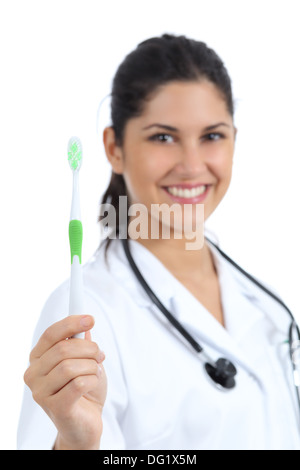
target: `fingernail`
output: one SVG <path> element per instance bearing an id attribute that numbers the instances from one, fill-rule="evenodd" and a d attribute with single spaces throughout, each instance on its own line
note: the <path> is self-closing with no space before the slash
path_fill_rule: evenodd
<path id="1" fill-rule="evenodd" d="M 86 327 L 84 328 L 88 327 L 91 327 L 93 323 L 93 318 L 90 316 L 83 316 L 82 318 L 81 316 L 80 322 L 81 326 Z"/>

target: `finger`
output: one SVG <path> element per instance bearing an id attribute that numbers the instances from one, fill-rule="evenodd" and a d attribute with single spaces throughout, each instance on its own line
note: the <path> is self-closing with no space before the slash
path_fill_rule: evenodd
<path id="1" fill-rule="evenodd" d="M 77 377 L 71 381 L 62 388 L 55 394 L 54 394 L 47 399 L 49 409 L 55 409 L 55 414 L 60 417 L 60 419 L 68 418 L 69 413 L 70 413 L 75 402 L 83 396 L 99 387 L 99 377 L 94 374 L 90 375 L 81 376 Z"/>
<path id="2" fill-rule="evenodd" d="M 90 330 L 94 324 L 94 320 L 92 316 L 86 315 L 75 315 L 66 317 L 62 320 L 55 323 L 48 328 L 46 330 L 42 335 L 39 340 L 37 344 L 33 349 L 30 355 L 30 361 L 40 357 L 55 344 L 64 339 L 70 338 L 76 334 Z"/>
<path id="3" fill-rule="evenodd" d="M 104 359 L 104 354 L 98 347 L 97 343 L 76 338 L 72 338 L 68 340 L 63 340 L 57 343 L 51 348 L 44 353 L 38 361 L 33 361 L 32 366 L 37 368 L 36 371 L 40 376 L 45 376 L 61 362 L 67 359 L 93 359 L 100 364 Z"/>
<path id="4" fill-rule="evenodd" d="M 96 377 L 100 377 L 101 373 L 99 366 L 95 360 L 89 359 L 67 359 L 59 364 L 49 373 L 47 377 L 47 381 L 43 380 L 43 386 L 44 390 L 40 392 L 47 396 L 53 395 L 55 394 L 64 387 L 70 382 L 76 378 L 88 375 L 95 375 Z"/>

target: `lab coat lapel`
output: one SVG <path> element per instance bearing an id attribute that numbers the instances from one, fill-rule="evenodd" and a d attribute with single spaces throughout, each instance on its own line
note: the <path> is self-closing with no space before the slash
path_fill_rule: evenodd
<path id="1" fill-rule="evenodd" d="M 257 351 L 254 346 L 250 357 L 243 349 L 243 338 L 254 327 L 256 322 L 261 321 L 265 312 L 259 308 L 259 299 L 249 282 L 243 283 L 237 282 L 242 275 L 232 271 L 231 267 L 212 246 L 212 251 L 219 278 L 226 325 L 226 329 L 222 327 L 212 315 L 201 304 L 165 267 L 151 252 L 137 242 L 129 241 L 133 257 L 139 269 L 149 285 L 159 299 L 165 306 L 199 342 L 209 346 L 216 352 L 216 356 L 224 356 L 243 367 L 259 379 L 256 355 Z M 135 303 L 143 307 L 158 310 L 137 281 L 134 274 L 129 271 L 130 275 L 125 278 L 123 269 L 119 266 L 119 271 L 115 265 L 114 276 L 120 276 L 120 281 Z M 120 242 L 117 247 L 117 262 L 128 268 L 128 262 Z"/>
<path id="2" fill-rule="evenodd" d="M 176 317 L 191 334 L 195 336 L 199 343 L 205 348 L 205 345 L 215 351 L 214 359 L 223 356 L 240 365 L 254 375 L 256 375 L 257 370 L 255 362 L 255 357 L 247 357 L 236 338 L 226 329 L 190 294 L 183 295 L 179 291 L 173 299 L 173 312 Z M 253 313 L 247 301 L 243 297 L 235 299 L 236 307 L 246 315 L 250 315 Z"/>
<path id="3" fill-rule="evenodd" d="M 223 356 L 229 359 L 236 364 L 242 367 L 258 379 L 262 386 L 264 377 L 260 377 L 259 368 L 259 356 L 262 352 L 255 347 L 255 337 L 252 329 L 256 326 L 257 322 L 263 321 L 264 313 L 254 303 L 255 297 L 252 293 L 240 287 L 232 275 L 229 268 L 220 256 L 214 253 L 216 266 L 220 283 L 222 301 L 226 326 L 226 329 L 217 321 L 185 287 L 180 284 L 172 300 L 173 312 L 177 318 L 185 327 L 199 342 L 203 346 L 208 345 L 214 352 L 214 358 Z M 254 344 L 250 355 L 243 347 L 245 339 L 247 335 L 253 336 L 252 340 Z"/>

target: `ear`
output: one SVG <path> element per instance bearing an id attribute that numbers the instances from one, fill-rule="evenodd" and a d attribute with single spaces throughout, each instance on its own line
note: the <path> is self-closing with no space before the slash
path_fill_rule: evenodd
<path id="1" fill-rule="evenodd" d="M 111 127 L 106 127 L 103 132 L 103 141 L 107 158 L 111 165 L 114 173 L 121 174 L 123 173 L 123 152 L 121 146 L 117 145 L 115 137 L 115 130 Z"/>

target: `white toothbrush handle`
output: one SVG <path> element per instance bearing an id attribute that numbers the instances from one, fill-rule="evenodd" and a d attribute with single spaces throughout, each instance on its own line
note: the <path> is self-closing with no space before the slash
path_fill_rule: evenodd
<path id="1" fill-rule="evenodd" d="M 69 314 L 70 315 L 80 315 L 84 314 L 83 284 L 82 271 L 78 256 L 76 254 L 73 258 L 73 262 L 71 266 L 70 290 Z"/>
<path id="2" fill-rule="evenodd" d="M 71 266 L 70 288 L 69 311 L 69 315 L 80 315 L 84 314 L 84 304 L 83 285 L 82 268 L 79 259 L 76 254 L 73 258 L 73 262 Z M 80 333 L 74 337 L 80 338 L 84 338 L 84 333 Z"/>

